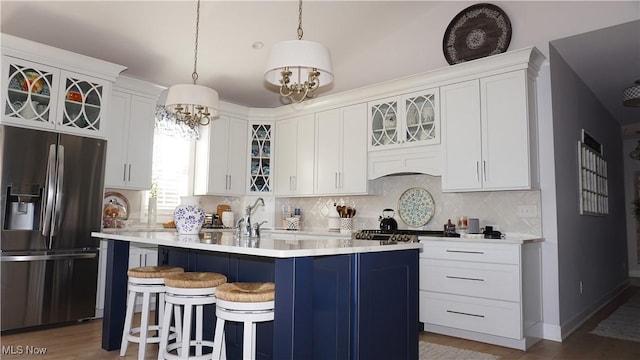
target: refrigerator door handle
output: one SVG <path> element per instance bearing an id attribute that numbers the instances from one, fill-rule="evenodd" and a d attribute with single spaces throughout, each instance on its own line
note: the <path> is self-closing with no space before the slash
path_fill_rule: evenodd
<path id="1" fill-rule="evenodd" d="M 56 231 L 60 224 L 61 219 L 62 193 L 64 178 L 64 146 L 58 144 L 58 150 L 57 155 L 58 159 L 57 164 L 58 167 L 57 171 L 56 192 L 54 217 L 52 223 L 51 236 L 49 244 L 49 248 L 53 247 L 52 246 L 52 237 L 56 235 Z"/>
<path id="2" fill-rule="evenodd" d="M 32 261 L 51 260 L 74 259 L 89 259 L 97 257 L 97 253 L 81 253 L 79 254 L 61 254 L 39 255 L 18 255 L 0 256 L 0 261 L 3 262 Z"/>
<path id="3" fill-rule="evenodd" d="M 46 184 L 44 190 L 44 198 L 45 200 L 42 205 L 41 218 L 41 232 L 43 236 L 50 236 L 51 221 L 54 204 L 55 186 L 55 178 L 56 146 L 55 144 L 50 144 L 46 173 Z"/>

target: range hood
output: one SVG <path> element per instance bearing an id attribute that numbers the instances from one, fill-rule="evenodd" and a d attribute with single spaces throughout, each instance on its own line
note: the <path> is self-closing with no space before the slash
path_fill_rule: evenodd
<path id="1" fill-rule="evenodd" d="M 394 149 L 374 151 L 369 151 L 368 156 L 368 179 L 371 180 L 385 176 L 419 174 L 423 174 L 435 176 L 442 176 L 441 144 L 437 145 L 433 145 L 410 148 Z"/>

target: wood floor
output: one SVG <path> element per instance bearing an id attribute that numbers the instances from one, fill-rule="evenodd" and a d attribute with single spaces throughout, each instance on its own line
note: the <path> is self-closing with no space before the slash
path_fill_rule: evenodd
<path id="1" fill-rule="evenodd" d="M 543 340 L 530 348 L 527 352 L 425 332 L 421 333 L 420 340 L 497 355 L 504 359 L 525 359 L 530 360 L 553 359 L 596 359 L 600 360 L 609 359 L 623 360 L 640 359 L 640 343 L 614 339 L 589 334 L 597 325 L 633 294 L 640 291 L 640 287 L 634 286 L 626 289 L 623 293 L 588 320 L 562 343 L 547 340 Z M 1 359 L 58 359 L 62 360 L 75 359 L 122 359 L 117 351 L 108 352 L 101 349 L 101 320 L 92 320 L 72 325 L 44 330 L 4 335 L 0 337 L 2 348 Z M 138 348 L 137 344 L 130 344 L 125 359 L 136 359 Z M 146 359 L 157 359 L 157 348 L 149 345 Z M 45 355 L 35 354 L 45 349 Z"/>

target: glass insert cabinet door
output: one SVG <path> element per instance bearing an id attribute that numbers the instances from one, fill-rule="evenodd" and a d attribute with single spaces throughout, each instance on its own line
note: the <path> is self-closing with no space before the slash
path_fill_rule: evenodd
<path id="1" fill-rule="evenodd" d="M 406 97 L 404 101 L 406 116 L 406 128 L 404 142 L 410 142 L 427 141 L 436 139 L 435 112 L 435 94 L 429 94 L 427 95 L 420 95 L 412 97 Z"/>
<path id="2" fill-rule="evenodd" d="M 65 77 L 63 95 L 64 93 L 64 103 L 61 126 L 92 131 L 100 132 L 101 124 L 104 85 L 99 80 L 93 81 L 90 79 L 81 78 L 72 74 L 62 74 Z"/>
<path id="3" fill-rule="evenodd" d="M 54 119 L 55 115 L 55 102 L 52 91 L 58 79 L 59 73 L 57 69 L 8 57 L 3 57 L 4 65 L 2 71 L 5 86 L 4 90 L 5 105 L 4 118 L 13 123 L 35 123 L 42 128 L 51 128 L 55 127 Z"/>
<path id="4" fill-rule="evenodd" d="M 271 157 L 272 135 L 272 130 L 273 126 L 270 124 L 252 124 L 250 128 L 251 134 L 250 147 L 251 145 L 250 160 L 250 177 L 249 192 L 271 192 L 272 187 L 271 182 Z"/>
<path id="5" fill-rule="evenodd" d="M 377 147 L 395 144 L 398 144 L 399 119 L 398 114 L 398 101 L 394 100 L 370 105 L 370 124 L 371 128 L 370 137 L 370 147 Z"/>

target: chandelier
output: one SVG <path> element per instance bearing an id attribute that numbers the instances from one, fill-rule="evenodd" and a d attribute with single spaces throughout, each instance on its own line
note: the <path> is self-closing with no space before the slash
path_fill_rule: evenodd
<path id="1" fill-rule="evenodd" d="M 623 94 L 623 105 L 629 107 L 640 107 L 640 80 L 636 80 L 634 85 L 624 89 Z"/>
<path id="2" fill-rule="evenodd" d="M 208 125 L 213 118 L 217 117 L 219 109 L 219 102 L 218 93 L 213 89 L 196 84 L 198 78 L 197 67 L 198 39 L 199 30 L 200 0 L 197 3 L 196 21 L 194 63 L 192 77 L 193 84 L 179 84 L 171 86 L 168 91 L 165 107 L 169 113 L 174 114 L 177 123 L 183 122 L 191 128 L 195 128 L 200 125 L 204 126 Z"/>
<path id="3" fill-rule="evenodd" d="M 333 80 L 333 72 L 330 52 L 326 47 L 319 43 L 303 40 L 302 17 L 302 0 L 299 0 L 298 26 L 297 31 L 298 39 L 276 43 L 271 49 L 265 73 L 265 79 L 269 83 L 279 86 L 280 95 L 285 98 L 289 98 L 292 102 L 299 103 L 307 98 L 311 98 L 319 87 L 330 84 Z"/>

